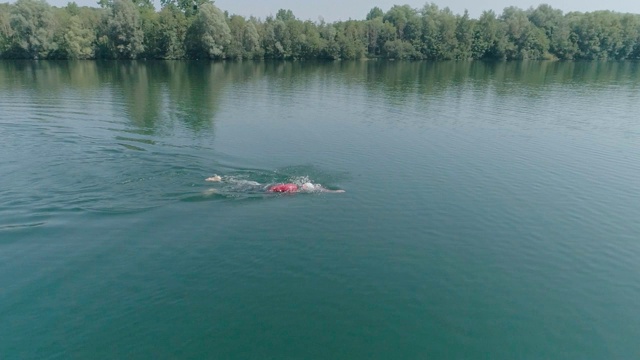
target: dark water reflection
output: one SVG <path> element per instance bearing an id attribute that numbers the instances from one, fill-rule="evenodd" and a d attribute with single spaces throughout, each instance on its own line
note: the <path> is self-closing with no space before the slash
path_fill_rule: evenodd
<path id="1" fill-rule="evenodd" d="M 515 84 L 525 86 L 533 95 L 537 91 L 544 92 L 547 85 L 572 85 L 592 87 L 614 84 L 621 84 L 635 88 L 640 83 L 639 62 L 422 62 L 394 62 L 378 61 L 356 62 L 225 62 L 207 63 L 171 61 L 157 62 L 134 61 L 130 62 L 58 61 L 40 62 L 18 61 L 0 61 L 0 87 L 4 90 L 26 89 L 35 101 L 51 103 L 62 101 L 65 90 L 74 89 L 81 98 L 92 92 L 108 89 L 110 99 L 125 112 L 135 126 L 151 131 L 161 123 L 165 115 L 184 124 L 194 132 L 210 129 L 226 87 L 265 79 L 271 88 L 285 84 L 292 87 L 304 86 L 318 79 L 337 78 L 348 86 L 364 86 L 371 92 L 380 93 L 391 99 L 417 94 L 436 95 L 440 92 L 465 86 L 481 88 L 491 85 L 498 94 L 507 94 Z"/>

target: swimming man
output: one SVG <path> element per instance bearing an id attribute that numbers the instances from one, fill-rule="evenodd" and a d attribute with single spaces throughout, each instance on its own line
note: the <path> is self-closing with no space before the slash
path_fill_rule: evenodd
<path id="1" fill-rule="evenodd" d="M 265 186 L 265 191 L 269 193 L 287 193 L 310 192 L 344 193 L 346 190 L 333 190 L 325 188 L 319 184 L 314 184 L 310 182 L 306 182 L 300 186 L 294 183 L 279 183 Z M 243 184 L 255 186 L 260 186 L 260 183 L 253 181 L 230 179 L 223 179 L 220 175 L 215 175 L 205 179 L 205 181 L 212 182 L 220 182 L 227 181 L 236 182 L 241 181 Z"/>

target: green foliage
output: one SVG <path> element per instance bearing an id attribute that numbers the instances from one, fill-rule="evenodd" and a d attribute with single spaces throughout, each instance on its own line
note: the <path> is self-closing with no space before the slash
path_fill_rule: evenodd
<path id="1" fill-rule="evenodd" d="M 416 27 L 418 14 L 416 10 L 407 5 L 400 6 L 395 4 L 383 17 L 383 21 L 389 22 L 396 28 L 397 32 L 398 38 L 403 39 L 409 39 L 415 36 L 417 31 Z"/>
<path id="2" fill-rule="evenodd" d="M 52 59 L 95 59 L 98 48 L 96 35 L 98 30 L 104 31 L 104 26 L 106 21 L 107 11 L 103 9 L 84 7 L 80 7 L 76 3 L 72 2 L 65 7 L 59 8 L 53 8 L 54 12 L 54 18 L 57 25 L 54 34 L 54 41 L 57 47 L 49 53 L 47 58 Z"/>
<path id="3" fill-rule="evenodd" d="M 226 22 L 225 16 L 222 11 L 210 3 L 204 3 L 198 10 L 193 21 L 188 30 L 186 39 L 187 51 L 188 56 L 193 59 L 221 59 L 226 57 L 226 49 L 231 42 L 231 34 L 230 29 Z"/>
<path id="4" fill-rule="evenodd" d="M 330 24 L 321 24 L 319 30 L 322 41 L 323 39 L 324 45 L 322 49 L 321 49 L 319 57 L 323 59 L 335 60 L 340 59 L 341 51 L 340 47 L 337 40 L 338 31 L 334 25 Z"/>
<path id="5" fill-rule="evenodd" d="M 276 59 L 286 59 L 291 57 L 291 45 L 289 35 L 287 31 L 287 27 L 283 20 L 270 18 L 268 18 L 264 25 L 263 30 L 262 41 L 265 52 L 265 57 Z"/>
<path id="6" fill-rule="evenodd" d="M 504 53 L 507 59 L 543 59 L 548 52 L 549 46 L 548 38 L 545 35 L 544 30 L 535 26 L 529 19 L 525 11 L 514 7 L 507 7 L 503 12 L 501 19 L 504 23 L 506 27 L 506 38 L 507 42 L 504 51 Z"/>
<path id="7" fill-rule="evenodd" d="M 69 2 L 66 8 L 67 12 L 72 16 L 76 16 L 80 15 L 80 7 L 74 2 Z"/>
<path id="8" fill-rule="evenodd" d="M 478 21 L 474 33 L 474 39 L 472 49 L 473 58 L 478 59 L 491 59 L 496 60 L 501 59 L 505 59 L 506 37 L 506 30 L 504 24 L 498 20 L 496 15 L 492 10 L 483 12 Z"/>
<path id="9" fill-rule="evenodd" d="M 245 58 L 261 58 L 264 54 L 264 52 L 260 45 L 260 37 L 258 32 L 257 27 L 254 21 L 250 21 L 245 24 L 243 31 L 242 42 Z"/>
<path id="10" fill-rule="evenodd" d="M 142 30 L 144 41 L 144 51 L 138 55 L 138 57 L 147 58 L 158 58 L 159 54 L 160 30 L 161 26 L 160 21 L 160 15 L 153 8 L 149 8 L 144 2 L 138 8 L 140 16 L 140 29 Z"/>
<path id="11" fill-rule="evenodd" d="M 263 57 L 263 52 L 260 45 L 260 37 L 254 20 L 247 21 L 243 16 L 234 15 L 230 17 L 228 22 L 231 34 L 231 42 L 226 52 L 228 57 L 234 59 L 253 59 Z"/>
<path id="12" fill-rule="evenodd" d="M 380 16 L 367 21 L 365 30 L 366 44 L 369 57 L 370 56 L 382 56 L 384 51 L 384 46 L 388 41 L 392 41 L 396 39 L 396 29 L 390 22 L 384 22 L 382 17 Z"/>
<path id="13" fill-rule="evenodd" d="M 571 38 L 571 31 L 566 17 L 564 17 L 561 10 L 554 9 L 548 5 L 544 4 L 539 6 L 534 10 L 530 10 L 528 14 L 528 18 L 534 26 L 544 31 L 545 35 L 549 42 L 549 52 L 558 58 L 566 60 L 572 59 L 577 50 L 576 45 Z"/>
<path id="14" fill-rule="evenodd" d="M 0 59 L 8 48 L 13 32 L 11 27 L 10 22 L 9 4 L 0 4 Z"/>
<path id="15" fill-rule="evenodd" d="M 384 14 L 383 10 L 378 7 L 373 7 L 367 15 L 366 18 L 367 21 L 372 20 L 377 18 L 381 18 L 385 15 Z"/>
<path id="16" fill-rule="evenodd" d="M 418 54 L 410 43 L 399 39 L 391 41 L 387 41 L 384 46 L 385 52 L 389 58 L 394 59 L 410 59 L 415 58 L 419 56 Z"/>
<path id="17" fill-rule="evenodd" d="M 340 59 L 359 59 L 364 57 L 366 53 L 366 43 L 364 40 L 364 34 L 366 33 L 366 29 L 360 22 L 354 21 L 347 21 L 347 22 L 339 24 L 336 40 L 340 49 Z"/>
<path id="18" fill-rule="evenodd" d="M 164 59 L 180 59 L 185 57 L 184 45 L 186 35 L 187 21 L 186 16 L 176 6 L 166 6 L 158 14 L 157 28 L 155 30 L 155 47 L 153 53 L 153 58 Z"/>
<path id="19" fill-rule="evenodd" d="M 629 58 L 637 58 L 637 49 L 639 40 L 638 35 L 640 28 L 638 17 L 630 14 L 624 15 L 606 11 L 599 11 L 591 13 L 587 13 L 579 16 L 575 14 L 571 17 L 572 31 L 575 37 L 577 46 L 576 58 L 585 59 L 614 59 L 619 60 Z"/>
<path id="20" fill-rule="evenodd" d="M 178 9 L 187 17 L 190 17 L 196 15 L 201 6 L 207 3 L 213 4 L 213 1 L 207 0 L 160 0 L 161 6 L 162 8 L 169 7 L 169 6 Z M 102 1 L 107 1 L 105 0 L 99 0 Z"/>
<path id="21" fill-rule="evenodd" d="M 243 42 L 244 35 L 244 31 L 246 26 L 246 21 L 244 17 L 238 15 L 234 15 L 229 18 L 228 23 L 229 28 L 232 35 L 231 38 L 231 42 L 226 52 L 228 57 L 234 59 L 241 59 L 245 58 L 245 54 Z"/>
<path id="22" fill-rule="evenodd" d="M 623 41 L 622 39 L 622 50 L 620 54 L 620 58 L 633 59 L 635 60 L 640 59 L 640 15 L 624 14 L 621 20 Z"/>
<path id="23" fill-rule="evenodd" d="M 449 60 L 458 58 L 458 20 L 449 8 L 440 9 L 434 4 L 427 4 L 422 10 L 422 21 L 423 27 L 422 36 L 419 43 L 421 52 L 425 58 L 437 60 Z"/>
<path id="24" fill-rule="evenodd" d="M 72 15 L 69 19 L 65 27 L 63 28 L 59 38 L 59 45 L 58 52 L 56 55 L 57 58 L 68 59 L 90 59 L 94 58 L 94 43 L 96 39 L 95 33 L 88 25 L 83 23 L 82 19 L 77 15 Z"/>
<path id="25" fill-rule="evenodd" d="M 97 53 L 101 58 L 116 59 L 136 59 L 144 50 L 144 34 L 140 25 L 140 14 L 135 4 L 129 0 L 115 0 L 110 4 L 108 13 L 106 17 L 98 31 L 97 46 Z"/>
<path id="26" fill-rule="evenodd" d="M 478 19 L 472 19 L 466 11 L 461 15 L 454 14 L 450 9 L 428 3 L 418 10 L 408 5 L 395 5 L 385 12 L 379 7 L 372 8 L 363 20 L 351 20 L 332 23 L 305 21 L 296 18 L 291 10 L 281 9 L 272 17 L 261 20 L 228 14 L 215 7 L 212 0 L 161 0 L 162 10 L 155 11 L 152 0 L 97 0 L 101 8 L 81 7 L 71 1 L 66 7 L 52 8 L 42 0 L 18 0 L 13 4 L 0 4 L 0 57 L 34 59 L 87 59 L 96 58 L 119 59 L 153 58 L 162 59 L 252 59 L 261 58 L 284 59 L 344 59 L 375 58 L 449 60 L 485 59 L 496 60 L 525 59 L 613 59 L 640 59 L 640 16 L 603 11 L 566 14 L 545 4 L 526 10 L 508 6 L 498 17 L 493 11 L 484 12 Z"/>
<path id="27" fill-rule="evenodd" d="M 10 57 L 33 59 L 46 58 L 49 53 L 57 49 L 57 44 L 53 42 L 54 34 L 57 27 L 51 7 L 45 2 L 41 0 L 18 0 L 11 9 L 10 16 L 10 24 L 12 33 L 5 56 Z"/>
<path id="28" fill-rule="evenodd" d="M 473 41 L 474 37 L 475 21 L 470 19 L 467 11 L 465 11 L 464 15 L 457 17 L 456 21 L 457 23 L 455 32 L 456 40 L 458 45 L 457 50 L 455 55 L 455 59 L 460 60 L 467 60 L 473 58 Z"/>
<path id="29" fill-rule="evenodd" d="M 292 11 L 291 10 L 279 9 L 276 15 L 276 20 L 280 20 L 284 22 L 292 21 L 296 19 Z"/>

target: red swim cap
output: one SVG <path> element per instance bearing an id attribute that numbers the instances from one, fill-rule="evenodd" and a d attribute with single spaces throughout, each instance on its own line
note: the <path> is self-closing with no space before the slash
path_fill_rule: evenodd
<path id="1" fill-rule="evenodd" d="M 298 192 L 298 186 L 295 184 L 291 183 L 288 183 L 284 184 L 277 184 L 270 187 L 269 187 L 267 191 L 270 192 L 285 193 L 289 193 Z"/>

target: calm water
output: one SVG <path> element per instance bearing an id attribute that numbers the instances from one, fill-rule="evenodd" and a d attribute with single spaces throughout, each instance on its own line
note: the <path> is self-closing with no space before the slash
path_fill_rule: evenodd
<path id="1" fill-rule="evenodd" d="M 631 359 L 640 357 L 640 63 L 466 63 L 338 62 L 334 63 L 36 62 L 0 62 L 0 359 L 182 358 L 265 359 Z M 310 180 L 347 193 L 273 196 L 203 180 L 213 173 L 263 183 Z"/>

